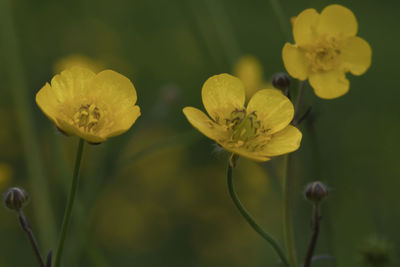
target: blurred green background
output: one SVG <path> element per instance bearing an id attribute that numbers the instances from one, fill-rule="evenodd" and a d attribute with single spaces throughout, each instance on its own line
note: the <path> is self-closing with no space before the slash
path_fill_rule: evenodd
<path id="1" fill-rule="evenodd" d="M 130 78 L 136 87 L 142 115 L 129 132 L 97 146 L 86 146 L 78 196 L 66 245 L 65 266 L 269 266 L 277 266 L 278 259 L 272 250 L 246 223 L 235 208 L 227 193 L 225 172 L 227 155 L 219 151 L 213 142 L 195 131 L 182 115 L 182 108 L 186 106 L 202 107 L 200 94 L 202 84 L 211 74 L 232 73 L 236 63 L 243 55 L 251 55 L 260 61 L 264 81 L 268 83 L 273 74 L 284 70 L 280 53 L 290 30 L 289 18 L 310 7 L 319 10 L 332 3 L 342 4 L 354 11 L 359 23 L 359 35 L 370 43 L 373 50 L 372 66 L 364 76 L 356 77 L 350 76 L 351 88 L 348 94 L 338 99 L 328 101 L 317 98 L 308 86 L 305 103 L 312 106 L 311 117 L 300 127 L 304 135 L 300 150 L 296 154 L 296 177 L 294 201 L 295 234 L 299 257 L 303 259 L 310 234 L 311 205 L 305 201 L 302 192 L 307 182 L 320 179 L 330 187 L 330 198 L 323 204 L 321 233 L 316 254 L 334 255 L 336 262 L 322 261 L 312 265 L 347 267 L 368 266 L 362 259 L 368 251 L 387 251 L 391 260 L 387 266 L 398 266 L 400 212 L 397 206 L 400 184 L 400 170 L 398 159 L 400 129 L 398 104 L 400 97 L 397 83 L 399 52 L 399 2 L 386 0 L 328 1 L 280 1 L 285 18 L 282 28 L 270 1 L 207 0 L 135 1 L 56 1 L 0 0 L 1 47 L 0 58 L 0 188 L 3 193 L 11 186 L 20 186 L 30 193 L 31 200 L 25 211 L 36 233 L 43 254 L 55 247 L 68 192 L 78 138 L 61 135 L 35 104 L 35 93 L 57 72 L 72 61 L 85 61 L 99 69 L 110 68 Z M 237 190 L 244 204 L 260 223 L 282 242 L 281 186 L 282 156 L 261 164 L 242 159 L 234 173 Z M 0 267 L 35 266 L 34 257 L 26 237 L 18 225 L 16 215 L 4 207 L 0 209 Z"/>

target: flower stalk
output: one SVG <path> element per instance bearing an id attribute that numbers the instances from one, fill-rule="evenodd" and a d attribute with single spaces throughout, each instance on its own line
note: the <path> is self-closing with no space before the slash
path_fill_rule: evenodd
<path id="1" fill-rule="evenodd" d="M 234 188 L 232 176 L 232 167 L 231 162 L 229 160 L 227 170 L 227 182 L 230 196 L 240 213 L 243 217 L 254 230 L 263 238 L 269 243 L 278 255 L 285 266 L 290 267 L 289 263 L 282 249 L 274 238 L 261 227 L 243 206 Z"/>
<path id="2" fill-rule="evenodd" d="M 40 253 L 38 245 L 30 225 L 28 221 L 24 215 L 23 211 L 21 210 L 22 209 L 18 210 L 18 216 L 19 222 L 22 228 L 27 234 L 35 255 L 40 267 L 45 267 L 44 262 Z"/>
<path id="3" fill-rule="evenodd" d="M 85 141 L 81 138 L 79 141 L 76 157 L 72 183 L 67 205 L 64 215 L 62 226 L 61 233 L 55 259 L 55 263 L 54 267 L 59 267 L 60 265 L 63 252 L 64 245 L 69 224 L 71 218 L 72 210 L 75 198 L 78 185 L 79 177 L 79 173 L 82 157 L 84 145 Z"/>
<path id="4" fill-rule="evenodd" d="M 319 202 L 314 202 L 313 206 L 312 225 L 312 234 L 307 251 L 306 258 L 305 257 L 304 267 L 310 267 L 315 249 L 319 233 L 320 225 L 320 217 L 319 206 Z"/>

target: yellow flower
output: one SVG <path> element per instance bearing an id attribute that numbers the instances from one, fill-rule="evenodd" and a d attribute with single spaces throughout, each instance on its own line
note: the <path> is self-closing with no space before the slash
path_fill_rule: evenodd
<path id="1" fill-rule="evenodd" d="M 372 53 L 371 48 L 365 40 L 356 36 L 358 28 L 357 20 L 351 10 L 345 7 L 338 5 L 329 5 L 319 15 L 315 9 L 307 9 L 302 12 L 296 17 L 293 28 L 293 33 L 295 44 L 286 43 L 282 52 L 283 61 L 286 69 L 291 76 L 300 80 L 304 80 L 308 79 L 316 94 L 319 98 L 330 99 L 339 97 L 347 93 L 349 89 L 349 82 L 346 76 L 346 72 L 350 72 L 354 75 L 361 75 L 368 69 L 371 63 L 371 57 Z"/>
<path id="2" fill-rule="evenodd" d="M 60 59 L 55 63 L 53 67 L 54 73 L 59 73 L 66 69 L 68 69 L 74 67 L 80 67 L 89 69 L 95 72 L 98 72 L 104 69 L 103 65 L 100 61 L 96 61 L 84 55 L 78 54 L 71 54 L 67 56 Z"/>
<path id="3" fill-rule="evenodd" d="M 234 67 L 233 74 L 240 79 L 243 83 L 246 90 L 246 99 L 248 99 L 258 90 L 262 89 L 263 79 L 263 69 L 259 61 L 254 56 L 247 55 L 240 58 L 236 63 Z"/>
<path id="4" fill-rule="evenodd" d="M 4 163 L 0 163 L 0 190 L 1 190 L 7 186 L 12 178 L 13 174 L 13 170 L 9 164 Z"/>
<path id="5" fill-rule="evenodd" d="M 297 150 L 300 144 L 302 133 L 296 128 L 289 124 L 294 116 L 294 109 L 291 101 L 279 91 L 274 89 L 264 89 L 257 92 L 250 100 L 246 108 L 244 107 L 245 99 L 245 91 L 244 86 L 241 80 L 228 74 L 222 74 L 211 77 L 207 80 L 203 86 L 202 91 L 202 98 L 203 104 L 211 119 L 200 110 L 192 107 L 186 107 L 182 110 L 190 123 L 201 132 L 209 138 L 214 140 L 224 148 L 232 153 L 256 160 L 261 161 L 267 161 L 271 157 L 291 152 Z"/>
<path id="6" fill-rule="evenodd" d="M 77 67 L 68 69 L 53 77 L 50 84 L 46 83 L 36 95 L 36 102 L 46 116 L 54 122 L 60 130 L 69 135 L 76 135 L 84 139 L 89 142 L 98 143 L 105 141 L 107 138 L 119 135 L 129 130 L 133 124 L 140 115 L 140 110 L 139 106 L 135 105 L 137 98 L 136 91 L 130 80 L 124 76 L 111 70 L 105 70 L 97 74 L 88 69 Z"/>

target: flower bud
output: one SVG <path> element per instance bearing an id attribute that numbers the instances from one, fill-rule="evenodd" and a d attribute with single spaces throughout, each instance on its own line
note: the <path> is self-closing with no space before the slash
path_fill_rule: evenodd
<path id="1" fill-rule="evenodd" d="M 19 210 L 25 206 L 29 198 L 28 194 L 22 189 L 21 188 L 13 187 L 15 188 L 10 188 L 7 192 L 4 197 L 4 202 L 7 208 L 18 211 Z"/>
<path id="2" fill-rule="evenodd" d="M 307 199 L 313 202 L 319 202 L 321 201 L 328 196 L 328 189 L 326 185 L 321 182 L 317 181 L 316 181 L 307 185 L 306 189 L 305 190 L 305 195 Z"/>
<path id="3" fill-rule="evenodd" d="M 272 85 L 276 88 L 281 90 L 284 92 L 288 90 L 290 86 L 291 80 L 288 74 L 282 72 L 280 73 L 276 73 L 272 78 Z"/>

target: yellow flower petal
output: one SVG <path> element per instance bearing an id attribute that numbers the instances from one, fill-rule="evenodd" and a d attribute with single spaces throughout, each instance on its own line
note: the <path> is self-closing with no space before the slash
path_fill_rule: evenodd
<path id="1" fill-rule="evenodd" d="M 89 94 L 95 97 L 99 96 L 106 99 L 108 104 L 116 108 L 115 112 L 123 112 L 124 109 L 132 107 L 136 103 L 137 99 L 137 94 L 134 86 L 130 80 L 126 77 L 114 71 L 110 70 L 104 70 L 96 75 L 93 79 L 91 83 L 91 90 Z"/>
<path id="2" fill-rule="evenodd" d="M 280 131 L 273 135 L 270 141 L 266 144 L 265 149 L 260 153 L 262 153 L 269 157 L 274 156 L 286 154 L 294 151 L 299 148 L 302 137 L 301 132 L 295 127 L 289 124 L 286 128 Z"/>
<path id="3" fill-rule="evenodd" d="M 63 131 L 70 135 L 75 135 L 89 142 L 94 143 L 101 143 L 103 142 L 107 139 L 96 134 L 93 134 L 88 132 L 82 131 L 67 121 L 59 118 L 58 120 L 57 118 L 57 126 Z"/>
<path id="4" fill-rule="evenodd" d="M 345 75 L 344 71 L 337 70 L 333 70 L 328 72 L 324 72 L 314 73 L 310 75 L 309 80 L 310 84 L 313 88 L 316 95 L 321 98 L 327 99 L 331 99 L 339 97 L 347 93 L 349 89 L 349 82 Z"/>
<path id="5" fill-rule="evenodd" d="M 305 52 L 295 45 L 289 44 L 291 43 L 286 43 L 283 48 L 282 53 L 283 62 L 286 69 L 289 74 L 293 77 L 300 80 L 306 80 L 309 74 L 309 70 L 308 63 Z"/>
<path id="6" fill-rule="evenodd" d="M 300 46 L 306 44 L 310 43 L 314 40 L 316 33 L 316 26 L 318 22 L 319 16 L 320 16 L 315 9 L 307 9 L 303 11 L 296 17 L 296 18 L 294 22 L 293 31 L 294 40 L 296 44 Z"/>
<path id="7" fill-rule="evenodd" d="M 318 26 L 316 31 L 321 34 L 327 34 L 330 36 L 338 36 L 344 37 L 355 36 L 358 30 L 358 26 L 357 21 L 355 16 L 351 10 L 343 6 L 334 4 L 335 5 L 330 5 L 325 8 L 321 13 Z"/>
<path id="8" fill-rule="evenodd" d="M 236 109 L 240 109 L 243 108 L 245 100 L 245 90 L 242 82 L 237 78 L 228 74 L 221 74 L 210 77 L 204 84 L 202 90 L 202 98 L 203 104 L 210 117 L 217 121 L 220 119 L 224 119 L 230 116 L 231 112 Z"/>
<path id="9" fill-rule="evenodd" d="M 36 102 L 39 107 L 44 113 L 47 117 L 55 123 L 57 122 L 55 115 L 58 111 L 58 106 L 60 102 L 55 94 L 55 92 L 51 87 L 49 83 L 46 83 L 40 90 L 36 95 Z"/>
<path id="10" fill-rule="evenodd" d="M 341 49 L 341 56 L 343 61 L 342 66 L 345 71 L 349 71 L 355 75 L 361 75 L 370 67 L 371 63 L 372 51 L 370 45 L 363 39 L 359 37 L 349 37 L 344 43 Z"/>
<path id="11" fill-rule="evenodd" d="M 256 161 L 263 162 L 270 160 L 270 158 L 257 152 L 252 152 L 242 148 L 234 148 L 226 147 L 222 144 L 221 144 L 226 150 L 234 153 L 239 155 Z"/>
<path id="12" fill-rule="evenodd" d="M 55 75 L 51 82 L 51 87 L 56 98 L 59 103 L 64 103 L 66 99 L 71 100 L 75 98 L 79 99 L 86 96 L 89 91 L 90 93 L 90 84 L 92 80 L 95 75 L 91 70 L 79 67 L 73 67 L 73 68 L 65 70 L 58 75 Z"/>
<path id="13" fill-rule="evenodd" d="M 106 138 L 117 136 L 129 130 L 134 123 L 141 114 L 140 109 L 140 107 L 136 105 L 137 106 L 132 106 L 129 108 L 125 109 L 124 114 L 116 120 L 116 124 L 112 125 L 111 129 L 107 129 L 106 132 L 108 132 Z"/>
<path id="14" fill-rule="evenodd" d="M 294 110 L 293 105 L 289 99 L 280 92 L 276 90 L 270 89 L 264 89 L 257 92 L 250 100 L 248 104 L 247 110 L 248 114 L 255 112 L 257 116 L 257 118 L 266 129 L 270 129 L 268 133 L 271 134 L 275 133 L 285 128 L 290 122 L 293 118 L 294 114 Z"/>
<path id="15" fill-rule="evenodd" d="M 192 125 L 194 127 L 209 138 L 214 140 L 217 141 L 221 139 L 225 139 L 227 134 L 225 130 L 219 125 L 212 121 L 205 113 L 200 110 L 196 108 L 190 107 L 186 107 L 182 110 L 184 114 L 188 120 Z"/>

